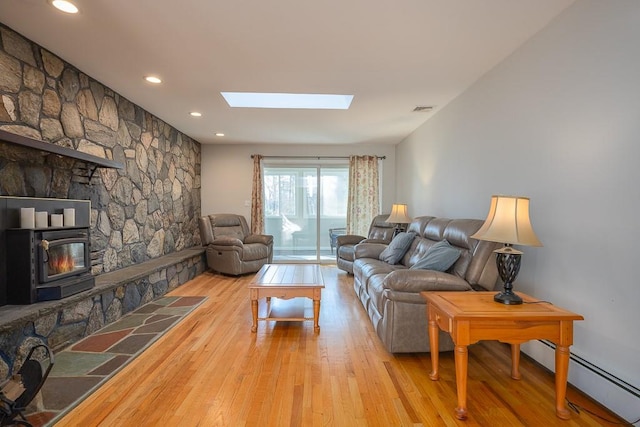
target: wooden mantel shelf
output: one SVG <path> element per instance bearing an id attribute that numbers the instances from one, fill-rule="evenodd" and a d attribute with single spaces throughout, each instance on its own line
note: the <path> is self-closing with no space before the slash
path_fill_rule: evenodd
<path id="1" fill-rule="evenodd" d="M 11 133 L 0 129 L 0 141 L 6 142 L 44 152 L 58 155 L 84 162 L 88 165 L 93 166 L 90 171 L 89 181 L 98 167 L 105 168 L 123 169 L 123 165 L 113 160 L 103 158 L 62 146 L 38 140 L 28 137 Z"/>

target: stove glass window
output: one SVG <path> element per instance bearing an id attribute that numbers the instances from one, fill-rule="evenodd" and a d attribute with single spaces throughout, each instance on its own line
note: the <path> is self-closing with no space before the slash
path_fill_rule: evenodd
<path id="1" fill-rule="evenodd" d="M 48 277 L 64 274 L 85 269 L 85 244 L 82 242 L 76 242 L 52 246 L 48 252 Z"/>

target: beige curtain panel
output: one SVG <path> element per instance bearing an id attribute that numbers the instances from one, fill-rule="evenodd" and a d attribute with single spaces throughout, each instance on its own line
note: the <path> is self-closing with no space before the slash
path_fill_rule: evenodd
<path id="1" fill-rule="evenodd" d="M 252 234 L 264 234 L 264 215 L 263 190 L 262 155 L 253 155 L 253 179 L 252 192 L 251 215 L 251 230 Z"/>
<path id="2" fill-rule="evenodd" d="M 378 160 L 377 156 L 349 156 L 349 184 L 347 214 L 347 233 L 366 236 L 370 225 L 373 218 L 379 214 L 379 181 Z"/>

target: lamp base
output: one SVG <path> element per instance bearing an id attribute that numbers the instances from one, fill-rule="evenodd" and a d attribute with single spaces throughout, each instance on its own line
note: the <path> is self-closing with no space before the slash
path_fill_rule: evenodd
<path id="1" fill-rule="evenodd" d="M 508 243 L 504 247 L 494 251 L 496 254 L 496 262 L 499 275 L 503 282 L 503 291 L 494 296 L 494 301 L 508 305 L 515 305 L 522 304 L 523 300 L 513 292 L 513 283 L 519 272 L 522 252 L 514 249 Z"/>
<path id="2" fill-rule="evenodd" d="M 398 223 L 399 224 L 396 224 L 393 235 L 392 234 L 392 239 L 396 237 L 399 234 L 406 231 L 406 226 L 407 225 Z"/>
<path id="3" fill-rule="evenodd" d="M 494 301 L 504 304 L 509 305 L 518 305 L 523 303 L 523 300 L 519 296 L 512 292 L 500 292 L 494 296 Z"/>

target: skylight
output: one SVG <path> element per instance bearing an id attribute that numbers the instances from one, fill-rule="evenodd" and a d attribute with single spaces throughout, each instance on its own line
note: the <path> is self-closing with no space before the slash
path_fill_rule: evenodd
<path id="1" fill-rule="evenodd" d="M 261 93 L 239 92 L 220 92 L 225 99 L 230 107 L 239 108 L 265 108 L 288 109 L 348 109 L 353 99 L 353 95 L 328 94 L 301 94 L 279 93 Z"/>

